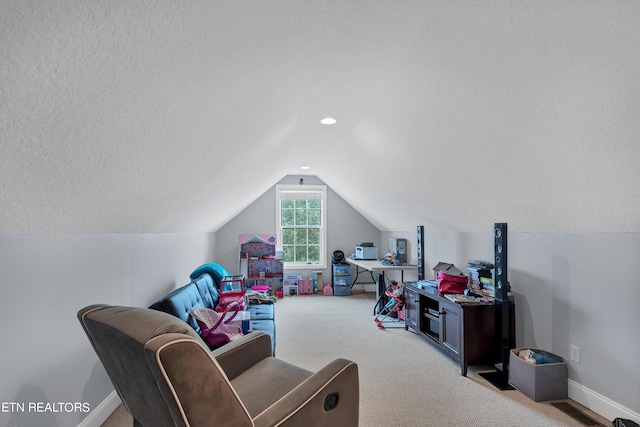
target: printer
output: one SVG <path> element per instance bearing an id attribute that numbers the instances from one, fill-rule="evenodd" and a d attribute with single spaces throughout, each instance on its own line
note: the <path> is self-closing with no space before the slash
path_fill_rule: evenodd
<path id="1" fill-rule="evenodd" d="M 355 245 L 355 252 L 353 255 L 353 259 L 362 260 L 377 260 L 377 249 L 372 242 L 365 242 L 360 245 Z"/>

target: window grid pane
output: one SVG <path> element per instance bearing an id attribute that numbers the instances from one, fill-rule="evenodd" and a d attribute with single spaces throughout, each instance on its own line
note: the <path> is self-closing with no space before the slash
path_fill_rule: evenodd
<path id="1" fill-rule="evenodd" d="M 281 202 L 281 219 L 284 261 L 289 262 L 303 263 L 316 262 L 320 262 L 320 241 L 321 211 L 321 200 L 283 199 Z"/>

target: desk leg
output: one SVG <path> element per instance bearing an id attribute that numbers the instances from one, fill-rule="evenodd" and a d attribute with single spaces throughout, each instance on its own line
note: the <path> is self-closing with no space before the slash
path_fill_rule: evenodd
<path id="1" fill-rule="evenodd" d="M 382 308 L 379 307 L 384 307 L 383 302 L 384 293 L 383 295 L 380 295 L 375 304 L 373 312 L 374 316 L 381 313 L 382 312 Z"/>
<path id="2" fill-rule="evenodd" d="M 360 269 L 357 265 L 356 268 L 356 274 L 354 279 L 352 282 L 351 287 L 359 282 L 357 282 L 359 275 L 359 273 L 367 271 L 370 273 L 371 277 L 371 282 L 360 282 L 360 284 L 369 283 L 376 283 L 374 276 L 372 271 L 367 269 Z"/>
<path id="3" fill-rule="evenodd" d="M 351 284 L 351 289 L 356 284 L 359 274 L 360 270 L 358 266 L 356 266 L 356 274 Z"/>
<path id="4" fill-rule="evenodd" d="M 385 295 L 385 274 L 383 270 L 382 272 L 378 274 L 378 280 L 376 284 L 376 293 L 377 299 L 376 304 L 374 307 L 374 316 L 381 312 L 384 308 L 385 303 L 384 299 Z"/>

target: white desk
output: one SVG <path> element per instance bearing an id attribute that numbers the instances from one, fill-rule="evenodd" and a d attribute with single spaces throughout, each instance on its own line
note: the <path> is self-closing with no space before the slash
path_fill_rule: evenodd
<path id="1" fill-rule="evenodd" d="M 389 265 L 385 265 L 377 260 L 355 260 L 347 257 L 346 262 L 356 267 L 356 274 L 351 286 L 357 283 L 358 277 L 360 273 L 368 271 L 371 276 L 371 282 L 359 282 L 362 283 L 377 283 L 376 290 L 376 297 L 377 301 L 376 306 L 379 310 L 374 309 L 374 314 L 377 314 L 381 310 L 384 305 L 381 300 L 385 293 L 385 271 L 401 271 L 401 281 L 404 281 L 404 270 L 417 270 L 417 265 L 404 264 L 399 266 Z M 376 272 L 382 275 L 382 281 L 375 281 L 374 274 Z"/>
<path id="2" fill-rule="evenodd" d="M 373 275 L 375 272 L 382 273 L 384 276 L 385 271 L 390 271 L 397 270 L 401 271 L 401 281 L 404 281 L 404 270 L 417 270 L 417 265 L 404 264 L 399 266 L 389 265 L 385 265 L 377 260 L 355 260 L 347 257 L 346 262 L 355 266 L 356 266 L 356 275 L 351 285 L 356 284 L 359 273 L 367 271 L 370 273 L 373 283 L 377 283 Z M 370 283 L 368 282 L 360 282 L 363 283 Z"/>

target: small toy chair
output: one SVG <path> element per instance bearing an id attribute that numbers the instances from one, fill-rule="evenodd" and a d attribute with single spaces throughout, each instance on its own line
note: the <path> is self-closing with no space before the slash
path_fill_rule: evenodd
<path id="1" fill-rule="evenodd" d="M 224 312 L 220 313 L 214 310 L 207 308 L 199 308 L 191 310 L 191 315 L 195 318 L 201 329 L 200 335 L 205 342 L 212 348 L 218 347 L 237 339 L 243 336 L 241 327 L 235 324 L 229 324 L 237 314 L 239 310 L 239 306 L 236 302 L 232 302 L 225 308 Z M 225 319 L 226 315 L 233 310 L 232 315 Z"/>
<path id="2" fill-rule="evenodd" d="M 390 298 L 382 311 L 379 313 L 384 316 L 380 318 L 377 315 L 374 320 L 376 323 L 378 328 L 385 329 L 383 322 L 393 313 L 397 314 L 399 319 L 403 318 L 401 309 L 404 305 L 403 300 L 389 291 L 385 291 L 385 295 Z"/>

